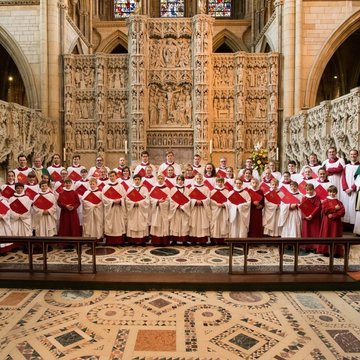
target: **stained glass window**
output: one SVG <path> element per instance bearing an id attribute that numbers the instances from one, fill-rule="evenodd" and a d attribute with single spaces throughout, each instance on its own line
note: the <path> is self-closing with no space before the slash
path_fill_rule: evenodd
<path id="1" fill-rule="evenodd" d="M 232 0 L 208 0 L 208 14 L 215 17 L 231 17 L 232 4 Z"/>
<path id="2" fill-rule="evenodd" d="M 134 0 L 114 0 L 114 16 L 117 20 L 118 19 L 129 17 L 130 13 L 134 11 L 136 6 L 136 1 Z"/>
<path id="3" fill-rule="evenodd" d="M 185 9 L 184 0 L 161 0 L 160 4 L 161 10 L 160 8 L 160 13 L 161 17 L 184 17 L 184 13 Z"/>

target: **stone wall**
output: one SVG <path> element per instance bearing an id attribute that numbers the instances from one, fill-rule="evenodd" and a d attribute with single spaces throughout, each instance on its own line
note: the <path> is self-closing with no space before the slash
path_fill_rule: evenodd
<path id="1" fill-rule="evenodd" d="M 212 54 L 213 25 L 214 19 L 202 14 L 189 19 L 155 19 L 144 16 L 131 16 L 128 22 L 128 55 L 65 55 L 64 60 L 65 83 L 64 90 L 65 142 L 67 159 L 75 152 L 81 153 L 84 165 L 90 165 L 98 154 L 105 155 L 107 163 L 116 163 L 118 157 L 125 155 L 134 162 L 139 162 L 141 150 L 148 149 L 154 163 L 162 163 L 166 149 L 174 149 L 178 163 L 190 162 L 194 153 L 199 153 L 205 161 L 216 161 L 225 154 L 237 168 L 256 145 L 269 149 L 271 157 L 275 156 L 278 139 L 278 54 L 255 54 L 240 52 L 233 54 Z"/>
<path id="2" fill-rule="evenodd" d="M 308 158 L 311 153 L 317 154 L 319 159 L 325 160 L 327 149 L 331 146 L 335 146 L 340 156 L 347 156 L 351 149 L 359 149 L 360 139 L 360 87 L 354 89 L 348 94 L 332 101 L 324 101 L 318 106 L 308 110 L 302 111 L 300 113 L 285 120 L 283 137 L 284 141 L 285 157 L 284 162 L 291 160 L 295 160 L 298 164 L 303 165 L 307 163 Z"/>

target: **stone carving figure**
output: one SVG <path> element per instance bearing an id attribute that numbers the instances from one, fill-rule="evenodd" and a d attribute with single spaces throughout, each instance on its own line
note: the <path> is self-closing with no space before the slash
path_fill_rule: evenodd
<path id="1" fill-rule="evenodd" d="M 176 65 L 177 60 L 178 56 L 178 49 L 176 44 L 174 40 L 169 38 L 163 48 L 163 56 L 164 62 L 167 67 L 175 67 Z"/>

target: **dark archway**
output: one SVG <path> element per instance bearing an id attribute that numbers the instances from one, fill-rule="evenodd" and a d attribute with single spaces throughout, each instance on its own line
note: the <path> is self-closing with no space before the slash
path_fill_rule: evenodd
<path id="1" fill-rule="evenodd" d="M 1 62 L 0 73 L 0 99 L 4 101 L 17 103 L 24 106 L 28 106 L 28 100 L 26 94 L 25 87 L 20 73 L 15 63 L 5 48 L 0 44 L 0 58 Z"/>
<path id="2" fill-rule="evenodd" d="M 320 81 L 317 93 L 316 104 L 318 104 L 322 101 L 326 100 L 330 100 L 349 93 L 351 89 L 360 86 L 360 29 L 358 29 L 345 40 L 338 48 L 330 59 L 325 68 Z"/>

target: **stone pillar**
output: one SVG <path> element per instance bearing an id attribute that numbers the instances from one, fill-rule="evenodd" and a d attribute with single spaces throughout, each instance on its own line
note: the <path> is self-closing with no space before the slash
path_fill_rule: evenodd
<path id="1" fill-rule="evenodd" d="M 48 86 L 47 90 L 48 94 L 48 107 L 47 112 L 49 117 L 53 119 L 59 119 L 55 130 L 57 134 L 62 134 L 62 125 L 60 120 L 60 109 L 61 71 L 60 55 L 61 33 L 59 32 L 60 26 L 60 12 L 62 7 L 64 6 L 63 1 L 58 1 L 52 0 L 47 2 L 47 13 L 48 35 L 47 42 L 48 64 Z M 58 137 L 55 151 L 60 151 L 62 138 Z"/>
<path id="2" fill-rule="evenodd" d="M 210 138 L 211 131 L 210 126 L 212 122 L 210 117 L 211 111 L 210 112 L 211 87 L 210 87 L 212 75 L 211 71 L 212 37 L 212 28 L 214 20 L 211 16 L 201 14 L 193 17 L 192 54 L 193 52 L 193 71 L 199 76 L 194 76 L 193 97 L 194 141 L 194 147 L 195 153 L 199 153 L 205 161 L 211 159 L 212 141 Z"/>
<path id="3" fill-rule="evenodd" d="M 288 0 L 284 2 L 283 13 L 283 48 L 278 50 L 283 53 L 283 91 L 284 97 L 283 99 L 284 117 L 290 116 L 294 114 L 294 99 L 295 61 L 295 0 Z"/>
<path id="4" fill-rule="evenodd" d="M 302 0 L 296 0 L 296 11 L 295 22 L 296 30 L 295 35 L 296 33 L 295 46 L 295 75 L 294 88 L 295 86 L 294 93 L 294 112 L 296 113 L 301 110 L 303 101 L 302 89 L 305 89 L 305 83 L 302 87 L 302 46 L 303 42 L 302 33 L 303 15 L 303 11 Z"/>
<path id="5" fill-rule="evenodd" d="M 242 155 L 245 151 L 250 149 L 245 149 L 246 141 L 246 128 L 245 124 L 246 120 L 246 79 L 247 57 L 245 52 L 239 52 L 235 54 L 235 69 L 236 74 L 235 79 L 235 120 L 235 168 L 240 168 L 242 160 Z"/>
<path id="6" fill-rule="evenodd" d="M 148 52 L 147 46 L 148 42 L 148 32 L 147 27 L 148 17 L 143 15 L 132 15 L 127 19 L 128 30 L 129 74 L 129 111 L 128 109 L 130 154 L 131 159 L 135 161 L 139 161 L 141 152 L 146 149 L 145 109 L 146 89 L 146 83 L 145 74 L 147 66 Z"/>

